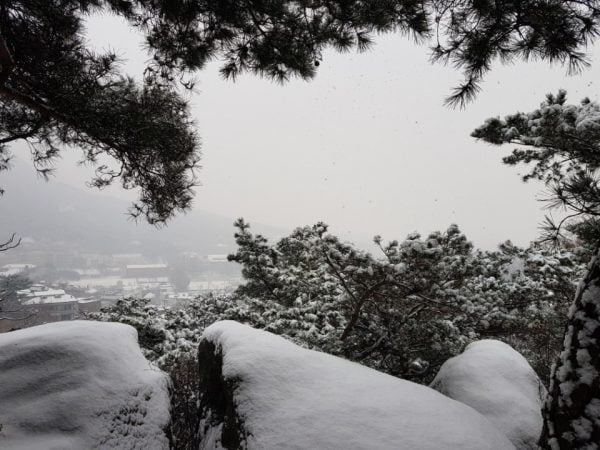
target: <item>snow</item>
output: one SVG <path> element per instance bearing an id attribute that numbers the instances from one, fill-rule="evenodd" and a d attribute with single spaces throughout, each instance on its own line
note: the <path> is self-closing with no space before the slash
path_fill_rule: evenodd
<path id="1" fill-rule="evenodd" d="M 169 422 L 169 397 L 167 376 L 152 366 L 142 355 L 137 343 L 137 334 L 134 328 L 122 324 L 85 321 L 73 321 L 48 324 L 0 335 L 0 448 L 19 450 L 73 450 L 103 448 L 158 450 L 168 448 L 168 440 L 164 431 Z"/>
<path id="2" fill-rule="evenodd" d="M 64 294 L 56 297 L 51 296 L 35 297 L 29 299 L 21 302 L 21 304 L 26 306 L 42 304 L 65 303 L 69 303 L 76 302 L 80 300 L 68 294 Z"/>
<path id="3" fill-rule="evenodd" d="M 39 296 L 46 297 L 60 296 L 65 295 L 65 291 L 61 289 L 48 289 L 46 290 L 36 290 L 29 293 L 26 295 L 29 297 Z M 22 292 L 27 292 L 25 291 L 19 291 Z"/>
<path id="4" fill-rule="evenodd" d="M 536 449 L 538 440 L 541 434 L 543 422 L 541 411 L 545 394 L 545 390 L 538 377 L 525 358 L 506 344 L 495 340 L 482 340 L 469 345 L 462 354 L 450 359 L 443 364 L 438 374 L 431 384 L 432 387 L 451 398 L 470 406 L 485 416 L 510 439 L 517 449 Z"/>
<path id="5" fill-rule="evenodd" d="M 39 289 L 31 288 L 23 290 L 17 292 L 20 297 L 26 297 L 21 303 L 23 305 L 31 305 L 44 304 L 57 303 L 74 302 L 79 300 L 61 289 Z"/>
<path id="6" fill-rule="evenodd" d="M 0 276 L 7 276 L 19 274 L 36 267 L 35 265 L 31 264 L 23 263 L 25 264 L 6 264 L 0 268 Z"/>
<path id="7" fill-rule="evenodd" d="M 430 388 L 384 374 L 360 365 L 330 355 L 301 348 L 282 338 L 232 321 L 222 321 L 212 325 L 205 330 L 203 338 L 214 344 L 223 356 L 223 377 L 235 384 L 234 397 L 237 412 L 244 424 L 247 448 L 251 450 L 291 449 L 348 450 L 359 449 L 454 450 L 514 450 L 514 445 L 485 418 L 470 407 L 446 397 Z M 220 449 L 218 426 L 207 430 L 201 449 Z"/>
<path id="8" fill-rule="evenodd" d="M 579 285 L 575 299 L 569 311 L 568 324 L 561 353 L 558 359 L 555 373 L 550 386 L 551 395 L 546 399 L 545 411 L 552 420 L 549 421 L 549 443 L 552 448 L 584 448 L 592 450 L 600 448 L 597 437 L 600 433 L 600 404 L 598 400 L 600 373 L 597 362 L 600 343 L 600 268 L 600 250 L 590 262 L 587 274 Z"/>

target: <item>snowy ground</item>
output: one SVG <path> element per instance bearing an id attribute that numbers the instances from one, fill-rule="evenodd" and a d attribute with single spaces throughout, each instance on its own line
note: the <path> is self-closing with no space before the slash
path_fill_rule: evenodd
<path id="1" fill-rule="evenodd" d="M 499 429 L 507 435 L 518 450 L 538 449 L 537 442 L 541 434 L 543 422 L 541 411 L 546 391 L 535 372 L 523 356 L 506 344 L 495 340 L 482 340 L 469 345 L 462 354 L 450 359 L 444 363 L 431 385 L 435 389 L 452 398 L 470 406 L 485 416 Z"/>
<path id="2" fill-rule="evenodd" d="M 247 448 L 259 450 L 293 449 L 346 450 L 358 449 L 453 450 L 515 450 L 510 441 L 484 417 L 469 406 L 450 399 L 430 388 L 399 379 L 333 356 L 301 348 L 275 335 L 230 321 L 212 324 L 204 333 L 204 339 L 216 346 L 217 352 L 212 363 L 223 357 L 222 368 L 225 385 L 233 386 L 233 404 L 243 425 Z M 223 427 L 217 425 L 207 428 L 201 449 L 221 449 L 220 437 Z"/>
<path id="3" fill-rule="evenodd" d="M 137 343 L 137 332 L 127 325 L 84 321 L 74 321 L 49 324 L 0 335 L 0 448 L 19 450 L 77 450 L 97 448 L 139 449 L 150 450 L 168 448 L 168 441 L 164 431 L 169 421 L 168 381 L 166 375 L 154 368 L 142 355 Z"/>

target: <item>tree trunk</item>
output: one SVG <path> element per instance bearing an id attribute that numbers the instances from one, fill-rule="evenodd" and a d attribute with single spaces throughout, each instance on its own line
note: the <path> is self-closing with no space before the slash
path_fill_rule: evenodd
<path id="1" fill-rule="evenodd" d="M 580 284 L 573 304 L 570 308 L 563 348 L 554 368 L 549 391 L 544 408 L 544 427 L 540 442 L 541 448 L 553 450 L 581 449 L 596 450 L 600 449 L 600 249 L 598 249 L 589 266 L 587 274 Z"/>

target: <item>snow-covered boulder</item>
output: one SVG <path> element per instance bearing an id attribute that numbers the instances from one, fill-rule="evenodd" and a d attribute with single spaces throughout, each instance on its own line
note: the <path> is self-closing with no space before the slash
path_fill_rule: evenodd
<path id="1" fill-rule="evenodd" d="M 206 329 L 199 349 L 200 383 L 201 388 L 200 423 L 201 449 L 300 450 L 312 449 L 327 450 L 376 450 L 380 449 L 409 450 L 515 450 L 510 441 L 481 415 L 469 407 L 446 397 L 430 388 L 399 379 L 333 356 L 301 348 L 278 336 L 230 321 L 216 323 Z"/>
<path id="2" fill-rule="evenodd" d="M 152 366 L 143 356 L 137 343 L 137 334 L 134 328 L 122 324 L 85 321 L 73 321 L 48 324 L 0 335 L 0 448 L 18 450 L 56 449 L 65 450 L 106 449 L 110 448 L 155 450 L 168 448 L 169 443 L 166 432 L 170 421 L 168 382 L 167 376 Z"/>
<path id="3" fill-rule="evenodd" d="M 546 391 L 538 376 L 523 356 L 506 344 L 495 340 L 482 340 L 469 345 L 462 354 L 450 359 L 444 363 L 430 386 L 453 399 L 470 406 L 485 416 L 510 439 L 517 449 L 537 449 L 536 444 L 541 434 L 543 422 L 541 410 Z"/>

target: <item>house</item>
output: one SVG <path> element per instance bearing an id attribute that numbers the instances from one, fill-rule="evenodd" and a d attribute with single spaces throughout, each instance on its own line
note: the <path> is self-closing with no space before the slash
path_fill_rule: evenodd
<path id="1" fill-rule="evenodd" d="M 78 303 L 78 299 L 67 293 L 61 289 L 48 289 L 46 290 L 37 290 L 27 293 L 22 297 L 20 302 L 23 307 L 30 312 L 35 314 L 35 320 L 36 324 L 68 320 L 74 320 L 79 314 Z"/>
<path id="2" fill-rule="evenodd" d="M 0 276 L 6 276 L 19 274 L 28 272 L 36 267 L 34 264 L 24 263 L 19 264 L 15 263 L 13 264 L 9 264 L 3 265 L 0 269 Z"/>
<path id="3" fill-rule="evenodd" d="M 68 294 L 62 289 L 48 289 L 41 285 L 34 285 L 27 289 L 18 291 L 19 301 L 21 308 L 19 312 L 19 316 L 25 318 L 22 320 L 12 320 L 12 328 L 22 328 L 52 322 L 73 320 L 79 318 L 82 313 L 99 312 L 101 303 L 100 300 L 90 298 L 84 299 L 80 299 Z"/>

